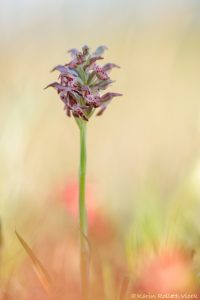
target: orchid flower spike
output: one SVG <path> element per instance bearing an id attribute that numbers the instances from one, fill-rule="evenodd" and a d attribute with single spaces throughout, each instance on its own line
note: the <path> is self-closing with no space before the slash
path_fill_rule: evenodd
<path id="1" fill-rule="evenodd" d="M 114 97 L 123 95 L 119 93 L 109 92 L 102 95 L 101 92 L 107 88 L 113 81 L 109 78 L 108 72 L 114 68 L 119 68 L 117 64 L 109 63 L 101 66 L 96 62 L 103 59 L 102 55 L 107 48 L 106 46 L 99 46 L 92 54 L 88 46 L 83 46 L 81 52 L 76 49 L 72 49 L 68 51 L 71 54 L 72 60 L 68 63 L 64 65 L 59 65 L 52 69 L 59 72 L 58 82 L 54 82 L 48 85 L 46 88 L 53 87 L 59 95 L 61 100 L 64 104 L 64 108 L 68 116 L 71 116 L 71 114 L 75 117 L 88 121 L 89 119 L 96 109 L 98 109 L 97 115 L 101 115 Z"/>

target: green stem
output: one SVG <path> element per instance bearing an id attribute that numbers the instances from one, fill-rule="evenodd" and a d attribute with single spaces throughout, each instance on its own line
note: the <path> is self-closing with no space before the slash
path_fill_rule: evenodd
<path id="1" fill-rule="evenodd" d="M 87 236 L 87 214 L 85 204 L 85 193 L 86 173 L 86 161 L 87 157 L 86 148 L 86 124 L 82 122 L 79 128 L 80 128 L 80 157 L 79 176 L 79 214 L 80 228 L 83 234 Z"/>
<path id="2" fill-rule="evenodd" d="M 88 300 L 89 284 L 89 260 L 88 245 L 87 238 L 88 234 L 87 215 L 85 199 L 86 177 L 86 158 L 87 154 L 86 149 L 86 122 L 82 120 L 76 120 L 80 130 L 80 155 L 79 178 L 79 213 L 80 235 L 80 263 L 81 275 L 82 295 L 82 299 L 84 300 Z"/>

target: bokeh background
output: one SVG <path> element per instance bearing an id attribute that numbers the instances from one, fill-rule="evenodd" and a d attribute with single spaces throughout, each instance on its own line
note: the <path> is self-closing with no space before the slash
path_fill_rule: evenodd
<path id="1" fill-rule="evenodd" d="M 200 227 L 199 223 L 200 199 L 200 107 L 199 100 L 200 84 L 200 4 L 198 0 L 143 0 L 139 1 L 131 0 L 56 0 L 28 0 L 0 0 L 0 105 L 0 211 L 2 231 L 2 278 L 6 278 L 23 264 L 26 254 L 15 236 L 15 228 L 34 247 L 40 252 L 39 257 L 45 258 L 50 239 L 53 247 L 65 239 L 66 230 L 72 234 L 71 226 L 76 226 L 77 173 L 79 161 L 79 139 L 77 127 L 74 120 L 66 117 L 62 105 L 54 91 L 42 89 L 49 83 L 56 80 L 57 74 L 49 72 L 55 65 L 67 63 L 69 59 L 68 48 L 81 48 L 85 43 L 93 49 L 100 45 L 107 45 L 109 50 L 105 54 L 105 61 L 117 63 L 122 67 L 112 71 L 112 78 L 117 81 L 111 86 L 111 91 L 123 93 L 123 97 L 115 99 L 102 117 L 93 117 L 88 124 L 88 197 L 91 208 L 91 218 L 98 220 L 94 211 L 101 211 L 103 216 L 100 222 L 96 222 L 97 230 L 108 232 L 107 227 L 101 227 L 105 220 L 115 228 L 115 240 L 110 247 L 119 251 L 116 261 L 125 263 L 129 270 L 135 265 L 136 256 L 150 249 L 178 245 L 195 252 L 195 267 L 198 275 L 199 260 L 198 256 Z M 76 252 L 70 243 L 69 255 Z M 107 265 L 105 273 L 111 282 Z M 78 269 L 76 257 L 73 268 Z M 107 299 L 113 299 L 110 294 Z"/>

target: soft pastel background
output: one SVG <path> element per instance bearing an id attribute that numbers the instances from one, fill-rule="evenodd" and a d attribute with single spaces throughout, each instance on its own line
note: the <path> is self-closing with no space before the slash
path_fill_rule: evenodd
<path id="1" fill-rule="evenodd" d="M 101 118 L 92 118 L 88 126 L 88 196 L 92 222 L 97 228 L 93 238 L 103 238 L 108 238 L 111 228 L 116 232 L 113 243 L 107 251 L 116 253 L 116 262 L 110 262 L 109 256 L 104 260 L 106 281 L 110 284 L 107 290 L 111 291 L 112 284 L 111 275 L 112 264 L 124 264 L 131 271 L 142 251 L 157 248 L 173 247 L 183 248 L 194 253 L 196 282 L 200 270 L 199 247 L 200 227 L 199 223 L 200 203 L 200 98 L 200 2 L 192 0 L 108 0 L 33 0 L 0 0 L 0 100 L 1 104 L 0 115 L 0 211 L 2 230 L 2 260 L 1 275 L 3 279 L 7 278 L 23 265 L 26 255 L 15 235 L 15 228 L 34 249 L 41 259 L 45 259 L 54 247 L 58 247 L 77 226 L 76 213 L 77 188 L 76 183 L 79 154 L 79 139 L 77 127 L 73 119 L 67 118 L 63 111 L 63 106 L 53 90 L 42 90 L 46 85 L 56 79 L 57 74 L 49 72 L 56 64 L 64 64 L 69 60 L 68 49 L 86 44 L 95 49 L 97 45 L 106 44 L 110 50 L 105 53 L 105 60 L 119 64 L 121 69 L 113 70 L 112 77 L 116 82 L 112 87 L 112 91 L 124 93 L 123 97 L 115 99 Z M 78 235 L 73 242 L 66 247 L 77 282 L 78 278 L 77 258 L 73 256 L 77 252 Z M 23 285 L 15 280 L 20 295 Z M 113 299 L 114 295 L 109 295 L 106 299 Z M 100 210 L 101 216 L 95 216 Z M 55 266 L 60 263 L 56 259 Z"/>

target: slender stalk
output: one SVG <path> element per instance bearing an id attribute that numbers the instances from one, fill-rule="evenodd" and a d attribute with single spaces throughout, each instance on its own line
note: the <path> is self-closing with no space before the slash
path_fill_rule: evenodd
<path id="1" fill-rule="evenodd" d="M 82 120 L 79 119 L 77 122 L 80 130 L 80 155 L 79 178 L 79 213 L 80 235 L 80 263 L 81 275 L 82 295 L 82 299 L 84 300 L 88 300 L 89 284 L 89 260 L 88 245 L 87 238 L 88 234 L 87 215 L 85 199 L 86 176 L 86 160 L 87 156 L 86 145 L 86 122 Z"/>
<path id="2" fill-rule="evenodd" d="M 86 174 L 86 161 L 87 157 L 86 142 L 86 122 L 82 121 L 80 124 L 79 128 L 80 130 L 80 156 L 79 175 L 79 216 L 80 228 L 82 232 L 86 237 L 87 235 L 87 215 L 85 201 L 85 194 Z"/>

